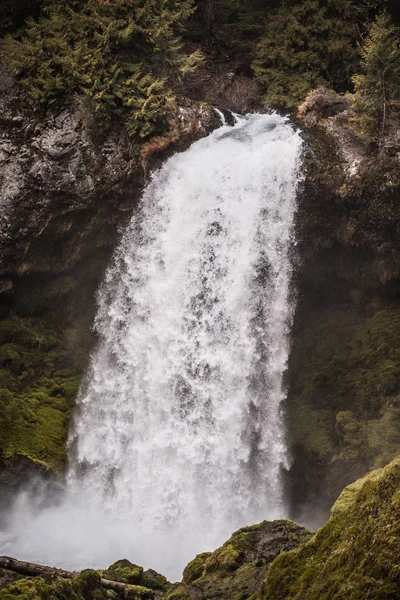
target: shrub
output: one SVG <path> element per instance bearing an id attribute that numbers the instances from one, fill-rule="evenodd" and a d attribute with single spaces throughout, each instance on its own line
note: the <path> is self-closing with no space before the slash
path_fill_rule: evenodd
<path id="1" fill-rule="evenodd" d="M 65 2 L 47 1 L 42 15 L 37 21 L 32 17 L 28 18 L 24 29 L 17 35 L 7 37 L 3 53 L 6 64 L 17 74 L 32 96 L 41 103 L 47 105 L 55 101 L 60 95 L 72 92 L 96 114 L 107 120 L 113 112 L 124 118 L 128 131 L 131 135 L 147 136 L 158 128 L 163 128 L 167 116 L 174 108 L 174 96 L 169 87 L 170 83 L 196 68 L 201 59 L 199 51 L 187 56 L 182 50 L 179 34 L 181 24 L 193 11 L 192 0 L 177 1 L 173 0 L 112 0 L 69 0 Z"/>

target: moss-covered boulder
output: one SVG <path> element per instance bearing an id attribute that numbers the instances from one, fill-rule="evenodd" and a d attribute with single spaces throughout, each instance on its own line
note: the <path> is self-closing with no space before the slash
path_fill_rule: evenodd
<path id="1" fill-rule="evenodd" d="M 274 558 L 283 552 L 296 547 L 309 538 L 311 534 L 305 529 L 290 521 L 281 520 L 270 522 L 266 521 L 250 527 L 245 527 L 234 533 L 230 539 L 214 552 L 200 554 L 184 569 L 183 583 L 174 587 L 166 598 L 170 600 L 176 599 L 189 600 L 203 599 L 238 600 L 244 600 L 250 598 L 259 588 L 265 576 L 268 566 Z"/>
<path id="2" fill-rule="evenodd" d="M 205 564 L 207 559 L 211 556 L 212 552 L 205 552 L 197 555 L 185 568 L 183 572 L 183 583 L 189 584 L 203 576 L 205 572 Z"/>
<path id="3" fill-rule="evenodd" d="M 125 600 L 152 600 L 156 597 L 154 591 L 143 586 L 137 585 L 126 585 L 124 596 Z"/>
<path id="4" fill-rule="evenodd" d="M 258 597 L 263 600 L 365 600 L 386 600 L 400 598 L 400 458 L 396 458 L 389 465 L 370 474 L 344 491 L 333 508 L 331 518 L 309 541 L 300 547 L 276 558 L 269 568 L 266 580 Z"/>
<path id="5" fill-rule="evenodd" d="M 142 586 L 149 588 L 153 590 L 161 590 L 165 591 L 171 587 L 171 584 L 164 575 L 161 574 L 152 569 L 148 569 L 143 572 L 140 581 Z"/>
<path id="6" fill-rule="evenodd" d="M 132 563 L 127 559 L 123 559 L 115 562 L 107 569 L 102 572 L 102 577 L 109 580 L 129 584 L 129 598 L 153 598 L 154 595 L 153 590 L 158 592 L 167 590 L 172 586 L 166 577 L 152 569 L 144 571 L 143 567 L 137 565 Z"/>
<path id="7" fill-rule="evenodd" d="M 143 573 L 143 567 L 136 565 L 132 563 L 126 559 L 122 559 L 117 561 L 110 566 L 107 570 L 103 571 L 103 577 L 106 579 L 119 582 L 131 584 L 138 584 L 141 580 Z"/>

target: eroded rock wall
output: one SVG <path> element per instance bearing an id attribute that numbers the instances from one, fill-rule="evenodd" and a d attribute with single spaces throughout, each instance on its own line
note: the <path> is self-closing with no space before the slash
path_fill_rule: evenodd
<path id="1" fill-rule="evenodd" d="M 310 526 L 318 524 L 343 487 L 370 469 L 387 464 L 400 450 L 400 141 L 398 128 L 393 127 L 381 143 L 370 143 L 357 135 L 347 101 L 334 94 L 325 95 L 324 100 L 302 109 L 301 122 L 311 151 L 305 158 L 306 176 L 298 215 L 299 259 L 297 274 L 297 308 L 293 329 L 293 339 L 288 376 L 288 434 L 292 449 L 293 465 L 289 476 L 294 518 L 303 518 Z"/>

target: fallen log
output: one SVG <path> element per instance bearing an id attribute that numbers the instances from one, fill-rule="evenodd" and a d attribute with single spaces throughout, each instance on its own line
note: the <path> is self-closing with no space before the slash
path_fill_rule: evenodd
<path id="1" fill-rule="evenodd" d="M 0 556 L 0 568 L 7 569 L 23 575 L 32 576 L 56 576 L 64 578 L 71 579 L 79 574 L 79 572 L 66 570 L 58 568 L 22 561 L 6 556 Z M 105 588 L 110 589 L 124 593 L 127 584 L 120 582 L 113 581 L 101 578 L 101 585 Z"/>

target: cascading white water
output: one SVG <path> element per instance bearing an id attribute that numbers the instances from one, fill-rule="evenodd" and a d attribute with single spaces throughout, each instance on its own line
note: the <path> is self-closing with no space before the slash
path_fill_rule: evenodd
<path id="1" fill-rule="evenodd" d="M 292 238 L 302 139 L 284 118 L 274 115 L 252 115 L 240 120 L 234 127 L 225 126 L 168 160 L 152 179 L 118 249 L 99 293 L 99 306 L 95 326 L 100 338 L 86 381 L 80 393 L 70 443 L 70 466 L 67 497 L 60 506 L 41 513 L 39 522 L 55 523 L 67 513 L 80 531 L 88 531 L 87 552 L 60 528 L 64 552 L 55 549 L 55 540 L 48 544 L 48 556 L 67 566 L 101 566 L 124 556 L 138 563 L 149 563 L 169 575 L 178 576 L 180 570 L 196 553 L 214 548 L 240 526 L 286 515 L 280 470 L 288 463 L 280 405 L 284 399 L 283 378 L 288 356 L 288 337 L 292 307 L 289 298 Z M 46 560 L 46 548 L 35 540 L 34 552 Z M 25 535 L 22 552 L 32 558 L 33 551 Z M 28 526 L 34 538 L 32 519 Z"/>

